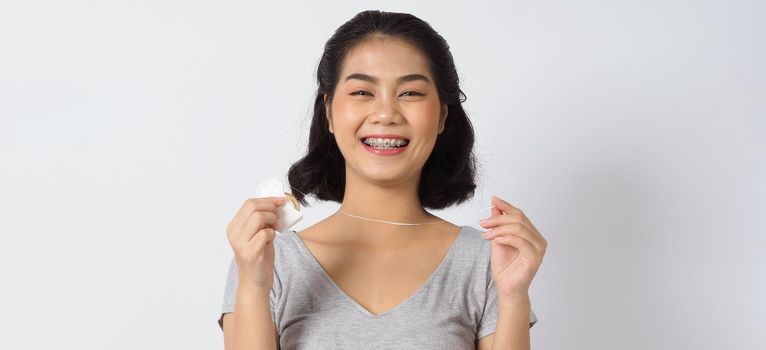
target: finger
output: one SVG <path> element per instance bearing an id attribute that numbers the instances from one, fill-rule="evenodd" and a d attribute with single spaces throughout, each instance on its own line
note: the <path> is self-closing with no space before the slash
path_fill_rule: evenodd
<path id="1" fill-rule="evenodd" d="M 264 228 L 271 227 L 277 220 L 277 214 L 273 212 L 269 211 L 256 211 L 251 215 L 245 223 L 241 231 L 240 242 L 251 241 L 256 234 L 256 233 Z"/>
<path id="2" fill-rule="evenodd" d="M 537 251 L 542 253 L 545 249 L 545 244 L 541 238 L 539 237 L 526 226 L 522 223 L 512 223 L 514 224 L 500 226 L 492 229 L 485 234 L 485 239 L 491 239 L 503 236 L 516 235 L 521 237 L 530 242 Z"/>
<path id="3" fill-rule="evenodd" d="M 226 231 L 230 232 L 232 228 L 239 227 L 243 226 L 244 221 L 256 210 L 269 210 L 270 203 L 273 207 L 275 201 L 269 199 L 278 197 L 271 197 L 269 198 L 249 198 L 245 200 L 238 211 L 230 222 L 227 226 Z"/>
<path id="4" fill-rule="evenodd" d="M 524 222 L 526 223 L 527 219 L 523 214 L 519 213 L 512 213 L 510 214 L 506 214 L 496 215 L 489 218 L 484 219 L 479 222 L 480 226 L 486 228 L 490 228 L 502 225 L 514 223 L 519 222 Z M 531 227 L 530 223 L 527 223 L 527 225 Z"/>
<path id="5" fill-rule="evenodd" d="M 496 237 L 492 240 L 500 244 L 509 245 L 514 247 L 518 249 L 521 254 L 526 257 L 532 259 L 537 259 L 540 254 L 530 242 L 519 235 L 512 234 Z"/>
<path id="6" fill-rule="evenodd" d="M 277 207 L 282 205 L 287 201 L 282 197 L 265 197 L 261 198 L 250 198 L 246 199 L 234 217 L 228 225 L 226 231 L 229 232 L 233 228 L 242 227 L 245 220 L 247 220 L 254 211 L 263 210 L 273 211 Z"/>
<path id="7" fill-rule="evenodd" d="M 514 213 L 512 212 L 517 212 L 521 213 L 521 210 L 518 208 L 503 200 L 499 197 L 493 194 L 492 199 L 492 204 L 496 206 L 499 209 L 505 214 Z"/>
<path id="8" fill-rule="evenodd" d="M 273 241 L 276 235 L 275 230 L 270 228 L 265 228 L 260 230 L 256 233 L 254 238 L 250 241 L 253 251 L 257 252 L 263 250 L 265 246 Z"/>
<path id="9" fill-rule="evenodd" d="M 479 224 L 483 227 L 489 229 L 489 230 L 483 232 L 483 237 L 486 239 L 491 239 L 496 236 L 498 231 L 504 227 L 518 225 L 524 228 L 524 230 L 530 235 L 529 239 L 534 242 L 536 246 L 541 247 L 543 252 L 547 249 L 548 243 L 546 239 L 541 234 L 528 220 L 513 220 L 509 218 L 507 220 L 509 221 L 502 221 L 503 217 L 509 217 L 506 215 L 501 215 L 499 219 L 493 218 L 494 221 L 485 222 Z"/>
<path id="10" fill-rule="evenodd" d="M 494 217 L 495 216 L 502 215 L 502 211 L 501 211 L 494 205 L 490 207 L 491 209 L 490 218 Z M 485 228 L 489 228 L 483 224 L 489 219 L 484 219 L 479 221 L 480 226 L 484 227 Z"/>
<path id="11" fill-rule="evenodd" d="M 502 215 L 502 211 L 494 205 L 491 208 L 491 212 L 490 217 L 498 215 Z"/>

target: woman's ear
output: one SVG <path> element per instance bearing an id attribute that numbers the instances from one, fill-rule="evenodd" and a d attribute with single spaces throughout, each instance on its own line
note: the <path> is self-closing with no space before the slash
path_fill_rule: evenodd
<path id="1" fill-rule="evenodd" d="M 441 110 L 441 114 L 439 120 L 439 129 L 438 133 L 441 134 L 444 130 L 447 114 L 448 116 L 448 106 L 447 104 L 443 104 Z"/>
<path id="2" fill-rule="evenodd" d="M 330 108 L 331 104 L 328 104 L 327 98 L 327 94 L 323 94 L 326 116 L 329 128 L 329 131 L 331 134 L 334 133 L 332 124 L 332 120 L 330 112 L 331 112 Z"/>

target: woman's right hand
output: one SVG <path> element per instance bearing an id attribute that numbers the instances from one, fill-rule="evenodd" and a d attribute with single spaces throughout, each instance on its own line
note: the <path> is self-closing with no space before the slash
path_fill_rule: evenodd
<path id="1" fill-rule="evenodd" d="M 255 291 L 267 293 L 271 290 L 273 283 L 274 259 L 274 247 L 272 242 L 276 234 L 274 227 L 277 220 L 277 209 L 287 201 L 282 197 L 266 197 L 264 198 L 252 198 L 245 201 L 235 216 L 228 225 L 226 230 L 228 239 L 234 253 L 239 273 L 239 288 L 247 288 Z"/>

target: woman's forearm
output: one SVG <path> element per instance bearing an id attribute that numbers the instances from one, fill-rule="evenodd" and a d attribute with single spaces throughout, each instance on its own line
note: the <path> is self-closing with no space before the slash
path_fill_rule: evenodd
<path id="1" fill-rule="evenodd" d="M 277 350 L 275 331 L 273 322 L 270 314 L 269 295 L 269 291 L 262 291 L 250 290 L 246 288 L 238 288 L 236 298 L 233 332 L 234 336 L 234 350 Z"/>
<path id="2" fill-rule="evenodd" d="M 496 325 L 496 329 L 493 341 L 493 350 L 530 350 L 531 346 L 530 341 L 529 315 L 531 308 L 531 303 L 529 297 L 527 296 L 511 301 L 506 301 L 498 300 L 498 317 Z"/>

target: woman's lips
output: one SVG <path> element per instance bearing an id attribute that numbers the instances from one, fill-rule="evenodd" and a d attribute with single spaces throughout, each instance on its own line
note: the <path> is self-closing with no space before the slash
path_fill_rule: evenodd
<path id="1" fill-rule="evenodd" d="M 389 156 L 396 155 L 402 153 L 406 149 L 407 145 L 401 146 L 397 148 L 384 150 L 382 149 L 378 149 L 368 145 L 363 142 L 360 143 L 364 146 L 364 148 L 373 153 L 380 155 Z"/>

